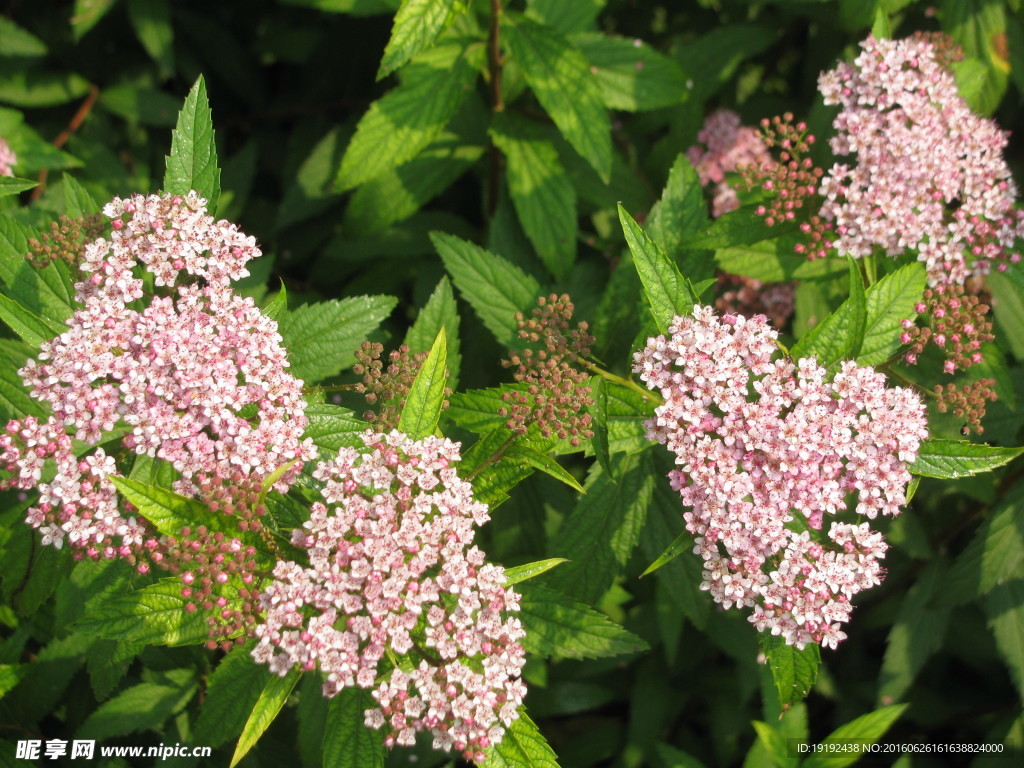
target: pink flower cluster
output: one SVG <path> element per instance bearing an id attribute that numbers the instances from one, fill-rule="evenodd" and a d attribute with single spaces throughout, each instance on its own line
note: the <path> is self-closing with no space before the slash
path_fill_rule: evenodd
<path id="1" fill-rule="evenodd" d="M 819 191 L 826 199 L 820 214 L 835 223 L 838 253 L 862 258 L 878 246 L 894 257 L 911 248 L 927 266 L 930 284 L 963 283 L 971 274 L 984 275 L 995 265 L 1000 271 L 1021 258 L 1013 250 L 1016 239 L 1024 235 L 1024 215 L 1013 208 L 1017 190 L 1002 155 L 1008 138 L 993 121 L 974 115 L 958 93 L 952 74 L 938 58 L 934 44 L 922 36 L 898 41 L 867 38 L 853 64 L 844 63 L 820 76 L 819 87 L 826 103 L 843 107 L 833 123 L 838 133 L 830 142 L 836 155 L 855 155 L 856 163 L 837 163 L 823 180 Z"/>
<path id="2" fill-rule="evenodd" d="M 698 174 L 701 185 L 715 184 L 712 208 L 716 218 L 739 207 L 739 200 L 733 187 L 725 181 L 725 174 L 737 171 L 744 166 L 757 166 L 773 162 L 765 145 L 755 128 L 740 125 L 740 115 L 725 109 L 716 111 L 708 116 L 697 138 L 704 146 L 695 145 L 687 150 L 686 156 Z"/>
<path id="3" fill-rule="evenodd" d="M 435 748 L 460 751 L 468 759 L 482 761 L 485 748 L 503 738 L 505 727 L 515 720 L 526 689 L 519 676 L 526 657 L 518 640 L 525 634 L 518 620 L 504 614 L 518 610 L 519 595 L 505 584 L 504 569 L 485 563 L 483 552 L 473 545 L 475 528 L 489 519 L 488 506 L 474 500 L 471 486 L 459 477 L 454 466 L 460 459 L 458 444 L 433 436 L 417 442 L 396 431 L 380 434 L 364 433 L 365 450 L 343 448 L 335 459 L 318 464 L 313 477 L 323 482 L 324 503 L 314 503 L 309 521 L 293 533 L 293 543 L 308 550 L 309 566 L 281 560 L 261 596 L 267 622 L 256 629 L 255 659 L 282 676 L 295 666 L 308 670 L 319 667 L 326 676 L 323 695 L 332 696 L 353 685 L 371 690 L 379 706 L 366 711 L 366 725 L 386 731 L 385 745 L 412 745 L 417 731 L 432 731 Z M 418 660 L 407 666 L 394 660 L 409 654 Z"/>
<path id="4" fill-rule="evenodd" d="M 13 167 L 17 160 L 17 156 L 10 148 L 9 144 L 0 136 L 0 176 L 14 177 Z"/>
<path id="5" fill-rule="evenodd" d="M 49 405 L 52 415 L 47 422 L 30 419 L 11 422 L 0 440 L 0 465 L 18 474 L 6 486 L 39 487 L 42 498 L 28 513 L 29 523 L 44 530 L 44 541 L 60 547 L 65 538 L 91 556 L 124 554 L 140 543 L 143 527 L 120 513 L 116 491 L 108 477 L 118 469 L 101 447 L 77 459 L 70 447 L 71 436 L 90 447 L 121 433 L 124 448 L 170 462 L 181 476 L 175 487 L 181 494 L 196 495 L 195 479 L 225 475 L 237 469 L 261 479 L 289 462 L 314 458 L 315 446 L 301 439 L 306 423 L 301 381 L 291 376 L 276 324 L 231 289 L 230 281 L 246 275 L 245 262 L 260 254 L 253 240 L 226 221 L 215 222 L 206 212 L 204 200 L 192 192 L 187 196 L 135 196 L 108 204 L 103 211 L 112 221 L 112 236 L 86 245 L 81 267 L 85 278 L 76 285 L 76 298 L 82 305 L 68 321 L 68 330 L 41 346 L 37 359 L 28 361 L 20 372 L 33 397 Z M 155 295 L 141 310 L 129 305 L 143 296 L 143 281 L 132 269 L 141 264 L 166 296 Z M 43 461 L 55 459 L 56 476 L 42 483 Z M 277 482 L 285 489 L 300 468 L 301 461 Z"/>
<path id="6" fill-rule="evenodd" d="M 879 582 L 883 572 L 878 562 L 887 546 L 867 525 L 832 524 L 826 538 L 820 534 L 825 517 L 845 511 L 847 494 L 857 493 L 856 512 L 870 519 L 899 513 L 910 476 L 907 468 L 927 435 L 925 410 L 918 396 L 907 388 L 886 388 L 884 375 L 847 361 L 831 381 L 814 359 L 774 359 L 777 335 L 763 317 L 717 316 L 711 308 L 697 306 L 692 318 L 676 317 L 669 337 L 652 337 L 635 358 L 634 371 L 666 400 L 647 425 L 649 437 L 666 445 L 676 456 L 677 469 L 670 473 L 670 482 L 690 510 L 684 516 L 705 563 L 703 586 L 723 606 L 753 607 L 752 623 L 801 648 L 811 641 L 834 647 L 845 637 L 839 626 L 849 620 L 851 596 Z"/>

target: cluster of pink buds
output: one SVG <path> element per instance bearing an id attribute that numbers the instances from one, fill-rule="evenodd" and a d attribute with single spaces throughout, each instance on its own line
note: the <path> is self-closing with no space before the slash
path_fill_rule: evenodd
<path id="1" fill-rule="evenodd" d="M 506 727 L 516 718 L 526 690 L 519 676 L 526 657 L 519 641 L 524 632 L 517 618 L 506 615 L 518 610 L 519 595 L 505 584 L 504 568 L 486 563 L 484 553 L 474 545 L 475 527 L 489 520 L 488 507 L 473 498 L 472 487 L 457 475 L 458 444 L 432 436 L 417 442 L 399 433 L 377 434 L 369 431 L 363 435 L 364 449 L 343 448 L 335 459 L 319 463 L 313 477 L 322 482 L 325 503 L 314 503 L 308 522 L 294 532 L 293 544 L 308 551 L 308 565 L 280 560 L 260 597 L 267 620 L 255 630 L 259 641 L 252 653 L 255 659 L 282 676 L 295 667 L 325 674 L 324 695 L 333 696 L 346 687 L 370 688 L 378 706 L 365 712 L 367 726 L 384 730 L 386 746 L 413 744 L 417 731 L 431 731 L 435 748 L 459 751 L 469 760 L 482 761 L 487 747 L 501 740 Z"/>
<path id="2" fill-rule="evenodd" d="M 900 337 L 900 343 L 910 346 L 904 356 L 908 363 L 915 364 L 927 345 L 931 344 L 942 350 L 946 358 L 943 369 L 945 373 L 951 374 L 960 369 L 966 369 L 982 361 L 981 345 L 993 340 L 992 325 L 988 315 L 989 306 L 981 302 L 978 296 L 967 294 L 963 285 L 948 284 L 925 290 L 923 301 L 915 305 L 915 312 L 926 317 L 928 325 L 919 327 L 911 318 L 902 321 L 903 332 Z"/>
<path id="3" fill-rule="evenodd" d="M 729 110 L 717 110 L 707 117 L 697 136 L 699 144 L 689 148 L 685 154 L 696 171 L 702 186 L 714 184 L 712 208 L 712 216 L 716 218 L 739 208 L 739 200 L 735 190 L 726 179 L 726 175 L 745 167 L 759 167 L 763 164 L 773 164 L 767 148 L 755 128 L 741 125 L 740 116 Z"/>
<path id="4" fill-rule="evenodd" d="M 387 430 L 397 427 L 405 403 L 405 399 L 428 355 L 426 351 L 414 353 L 404 344 L 389 353 L 387 365 L 382 359 L 383 345 L 376 342 L 365 341 L 355 355 L 357 361 L 352 370 L 363 379 L 354 386 L 356 391 L 363 394 L 368 404 L 376 407 L 376 411 L 368 409 L 362 417 L 374 424 L 378 429 Z M 442 404 L 442 410 L 449 406 L 446 399 Z M 452 392 L 446 388 L 446 396 Z"/>
<path id="5" fill-rule="evenodd" d="M 845 637 L 840 625 L 849 620 L 851 596 L 879 582 L 884 573 L 878 562 L 887 546 L 867 524 L 853 525 L 835 521 L 823 536 L 824 519 L 846 511 L 848 494 L 857 496 L 856 512 L 869 519 L 899 513 L 910 477 L 907 469 L 927 435 L 925 410 L 917 394 L 906 388 L 887 388 L 884 375 L 846 361 L 832 379 L 814 359 L 777 359 L 777 333 L 763 317 L 717 316 L 711 308 L 696 306 L 693 317 L 675 317 L 669 336 L 653 337 L 636 356 L 634 371 L 666 400 L 647 424 L 649 438 L 665 444 L 676 457 L 677 468 L 668 477 L 686 505 L 685 521 L 705 564 L 702 587 L 724 606 L 753 607 L 752 623 L 800 648 L 813 641 L 834 647 Z"/>

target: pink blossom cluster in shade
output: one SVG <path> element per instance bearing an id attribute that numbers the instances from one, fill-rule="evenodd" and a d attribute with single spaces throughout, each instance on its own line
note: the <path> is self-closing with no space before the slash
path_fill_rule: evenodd
<path id="1" fill-rule="evenodd" d="M 758 135 L 757 128 L 741 125 L 740 116 L 733 111 L 721 109 L 708 116 L 697 138 L 705 146 L 695 145 L 687 149 L 686 156 L 698 174 L 701 185 L 715 184 L 712 206 L 712 215 L 716 218 L 739 208 L 739 199 L 733 187 L 725 181 L 725 175 L 746 166 L 756 166 L 773 163 L 767 147 Z"/>
<path id="2" fill-rule="evenodd" d="M 881 536 L 865 523 L 854 525 L 833 521 L 826 535 L 821 534 L 825 520 L 846 510 L 848 494 L 857 494 L 856 512 L 867 518 L 898 514 L 910 476 L 907 469 L 927 435 L 925 410 L 917 394 L 906 388 L 887 388 L 883 374 L 847 361 L 829 382 L 825 369 L 812 359 L 775 358 L 777 333 L 762 316 L 716 315 L 711 308 L 696 306 L 692 317 L 675 317 L 669 336 L 652 337 L 635 358 L 634 371 L 666 400 L 646 426 L 649 438 L 665 444 L 676 457 L 677 468 L 668 477 L 688 508 L 684 518 L 705 564 L 702 586 L 724 607 L 752 607 L 751 623 L 801 648 L 811 641 L 834 647 L 846 636 L 840 626 L 850 618 L 850 599 L 858 592 L 880 582 L 884 572 L 878 561 L 887 550 Z"/>
<path id="3" fill-rule="evenodd" d="M 352 685 L 371 690 L 378 706 L 365 712 L 366 725 L 386 731 L 385 745 L 412 745 L 417 731 L 431 731 L 435 748 L 460 751 L 469 760 L 482 761 L 486 748 L 502 739 L 526 693 L 520 674 L 526 657 L 519 640 L 525 634 L 518 619 L 507 614 L 519 609 L 519 595 L 505 584 L 504 569 L 485 562 L 485 554 L 474 545 L 475 527 L 489 520 L 488 507 L 474 499 L 470 484 L 458 477 L 459 445 L 438 437 L 412 440 L 401 433 L 377 434 L 369 431 L 362 436 L 365 449 L 343 448 L 335 459 L 318 464 L 313 477 L 323 482 L 324 503 L 314 503 L 308 523 L 293 533 L 293 543 L 308 550 L 309 565 L 281 560 L 261 595 L 267 622 L 257 628 L 254 658 L 282 676 L 295 666 L 309 671 L 317 667 L 325 674 L 324 695 L 331 696 Z M 394 666 L 393 658 L 411 655 L 412 665 Z"/>
<path id="4" fill-rule="evenodd" d="M 863 258 L 877 246 L 893 257 L 911 248 L 927 266 L 930 285 L 963 284 L 971 274 L 982 275 L 995 268 L 1001 271 L 1021 259 L 1013 245 L 1024 233 L 1024 215 L 1013 207 L 1017 191 L 1003 156 L 1008 136 L 993 121 L 974 115 L 958 93 L 952 73 L 937 60 L 935 46 L 922 36 L 901 40 L 882 40 L 868 37 L 854 63 L 843 63 L 819 76 L 819 87 L 826 103 L 842 106 L 833 123 L 837 133 L 830 143 L 836 155 L 853 155 L 853 162 L 835 164 L 823 180 L 819 191 L 826 199 L 820 215 L 836 224 L 835 245 L 839 253 Z"/>
<path id="5" fill-rule="evenodd" d="M 27 489 L 37 485 L 42 497 L 28 512 L 29 523 L 43 530 L 44 541 L 59 547 L 66 541 L 93 557 L 125 555 L 142 541 L 143 527 L 133 518 L 122 515 L 111 476 L 119 470 L 101 446 L 76 457 L 70 446 L 71 437 L 90 447 L 121 433 L 124 448 L 170 462 L 180 475 L 174 489 L 195 496 L 197 478 L 214 478 L 239 470 L 256 477 L 267 477 L 282 465 L 315 457 L 315 446 L 301 438 L 307 422 L 301 382 L 287 372 L 288 362 L 276 325 L 249 300 L 232 292 L 230 281 L 246 275 L 245 262 L 259 254 L 254 239 L 239 232 L 235 225 L 208 216 L 203 198 L 192 192 L 186 196 L 135 196 L 108 204 L 103 211 L 112 221 L 112 235 L 87 244 L 81 266 L 83 278 L 76 286 L 77 308 L 62 335 L 41 345 L 40 353 L 19 371 L 32 396 L 49 407 L 51 418 L 12 421 L 0 439 L 0 466 L 17 474 L 5 485 Z M 128 304 L 144 297 L 143 281 L 133 270 L 140 265 L 153 276 L 157 294 L 141 310 Z M 300 461 L 277 481 L 284 490 L 302 466 Z M 44 461 L 53 458 L 57 471 L 52 478 L 43 479 Z"/>
<path id="6" fill-rule="evenodd" d="M 0 137 L 0 176 L 14 177 L 13 167 L 17 160 L 17 156 L 3 137 Z"/>

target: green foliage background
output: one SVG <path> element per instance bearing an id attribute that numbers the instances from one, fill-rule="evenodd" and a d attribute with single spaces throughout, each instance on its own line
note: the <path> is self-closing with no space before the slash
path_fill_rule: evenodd
<path id="1" fill-rule="evenodd" d="M 597 355 L 614 374 L 627 376 L 631 346 L 706 293 L 716 267 L 768 281 L 799 279 L 796 315 L 784 339 L 797 352 L 876 365 L 892 355 L 894 330 L 924 290 L 919 268 L 882 263 L 882 279 L 867 288 L 846 261 L 803 262 L 747 208 L 711 224 L 693 169 L 681 158 L 711 108 L 730 106 L 750 124 L 788 109 L 826 138 L 832 116 L 816 95 L 815 78 L 869 34 L 904 36 L 918 29 L 947 30 L 968 54 L 956 76 L 973 108 L 1015 130 L 1024 104 L 1024 29 L 1019 0 L 830 0 L 745 1 L 535 0 L 499 3 L 443 0 L 251 0 L 243 4 L 160 0 L 81 0 L 0 5 L 0 133 L 18 154 L 17 176 L 43 184 L 2 183 L 0 203 L 0 315 L 13 331 L 0 341 L 0 417 L 34 412 L 15 372 L 35 344 L 54 336 L 71 310 L 68 270 L 31 271 L 22 263 L 28 237 L 63 213 L 92 212 L 116 194 L 201 189 L 218 213 L 257 238 L 266 254 L 240 288 L 277 316 L 297 376 L 324 384 L 352 382 L 352 354 L 365 337 L 433 352 L 401 425 L 413 434 L 435 428 L 464 441 L 465 464 L 477 467 L 503 440 L 499 390 L 510 378 L 498 362 L 515 335 L 515 316 L 543 293 L 568 291 L 597 336 Z M 924 478 L 905 514 L 881 524 L 891 545 L 886 582 L 861 598 L 840 649 L 799 653 L 760 638 L 739 611 L 721 612 L 699 588 L 700 564 L 689 553 L 678 499 L 664 480 L 670 462 L 642 436 L 649 403 L 631 388 L 603 380 L 596 409 L 598 438 L 582 452 L 533 434 L 476 482 L 477 495 L 498 506 L 481 536 L 490 559 L 512 567 L 555 557 L 568 560 L 521 584 L 529 653 L 527 712 L 487 765 L 645 767 L 796 765 L 785 739 L 819 741 L 831 734 L 899 742 L 1024 745 L 1024 492 L 1014 446 L 1023 443 L 1024 270 L 990 279 L 998 331 L 984 375 L 996 376 L 1001 398 L 985 420 L 988 447 L 964 445 L 956 420 L 932 414 L 933 439 L 914 470 Z M 167 759 L 162 765 L 227 765 L 247 748 L 244 765 L 365 766 L 410 764 L 409 749 L 384 755 L 375 734 L 361 727 L 364 693 L 323 700 L 315 676 L 274 678 L 242 652 L 202 651 L 205 627 L 185 618 L 177 585 L 41 547 L 22 519 L 25 505 L 8 493 L 1 521 L 0 762 L 12 763 L 17 739 L 95 738 L 102 744 L 189 743 L 216 747 L 209 761 Z M 322 449 L 336 449 L 363 428 L 357 398 L 313 404 L 309 432 Z M 189 508 L 159 494 L 159 473 L 142 466 L 120 491 L 170 521 L 188 520 Z M 917 754 L 898 758 L 900 768 L 988 763 L 967 756 Z M 418 766 L 445 764 L 426 741 L 415 750 Z M 1007 155 L 1019 181 L 1024 144 L 1014 135 Z M 683 554 L 640 577 L 672 545 Z M 438 417 L 447 366 L 452 406 Z M 801 765 L 848 765 L 852 759 L 808 760 Z M 828 165 L 827 142 L 818 142 L 818 162 Z"/>

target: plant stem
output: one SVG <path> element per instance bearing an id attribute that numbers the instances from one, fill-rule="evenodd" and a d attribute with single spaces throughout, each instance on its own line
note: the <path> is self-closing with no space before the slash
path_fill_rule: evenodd
<path id="1" fill-rule="evenodd" d="M 490 85 L 492 113 L 496 115 L 504 110 L 504 103 L 502 87 L 502 63 L 500 47 L 500 26 L 502 11 L 501 0 L 491 0 L 491 14 L 489 35 L 487 44 L 488 58 L 488 70 Z M 489 166 L 487 208 L 488 218 L 493 218 L 496 212 L 499 196 L 503 158 L 500 151 L 492 141 L 489 147 Z"/>
<path id="2" fill-rule="evenodd" d="M 608 381 L 619 384 L 637 392 L 649 401 L 659 405 L 663 402 L 656 394 L 638 384 L 633 380 L 624 378 L 614 374 L 584 359 L 579 359 L 580 364 L 602 378 Z"/>

